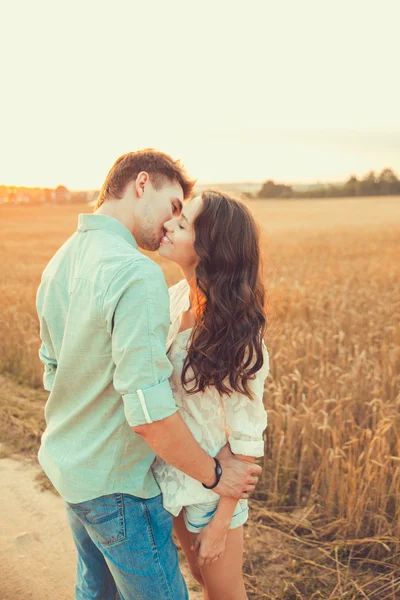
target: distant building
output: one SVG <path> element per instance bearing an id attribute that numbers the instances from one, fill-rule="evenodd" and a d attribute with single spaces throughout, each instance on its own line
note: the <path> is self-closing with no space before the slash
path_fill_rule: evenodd
<path id="1" fill-rule="evenodd" d="M 70 202 L 71 198 L 71 194 L 68 189 L 64 186 L 61 185 L 56 188 L 55 193 L 55 198 L 57 203 L 65 203 Z"/>

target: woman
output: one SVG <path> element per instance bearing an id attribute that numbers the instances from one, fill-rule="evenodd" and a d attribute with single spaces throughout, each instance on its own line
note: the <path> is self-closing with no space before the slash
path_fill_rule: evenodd
<path id="1" fill-rule="evenodd" d="M 169 358 L 173 366 L 171 385 L 180 413 L 199 444 L 213 457 L 229 441 L 232 452 L 249 462 L 264 454 L 263 432 L 268 422 L 262 399 L 265 380 L 269 371 L 268 353 L 263 341 L 266 324 L 264 308 L 264 289 L 261 277 L 259 235 L 254 219 L 245 205 L 223 193 L 205 190 L 202 195 L 185 204 L 180 215 L 165 223 L 165 234 L 159 250 L 160 256 L 178 263 L 185 278 L 170 289 L 171 313 L 171 326 L 167 342 Z M 248 517 L 247 501 L 223 498 L 158 457 L 152 467 L 163 494 L 164 507 L 175 516 L 174 528 L 193 574 L 202 586 L 204 600 L 242 600 L 247 598 L 242 575 L 243 551 L 243 525 Z"/>

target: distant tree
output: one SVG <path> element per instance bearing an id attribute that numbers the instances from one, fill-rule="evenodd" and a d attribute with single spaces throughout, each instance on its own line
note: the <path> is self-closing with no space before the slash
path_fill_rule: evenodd
<path id="1" fill-rule="evenodd" d="M 337 197 L 341 197 L 343 195 L 343 191 L 342 188 L 338 187 L 339 186 L 330 185 L 326 190 L 325 196 L 331 198 Z"/>
<path id="2" fill-rule="evenodd" d="M 359 194 L 359 188 L 360 184 L 356 176 L 352 175 L 346 182 L 344 186 L 345 195 L 348 196 L 358 196 Z"/>
<path id="3" fill-rule="evenodd" d="M 360 195 L 367 196 L 373 196 L 379 194 L 379 187 L 375 172 L 372 170 L 368 172 L 364 179 L 361 180 L 359 188 L 360 190 Z"/>
<path id="4" fill-rule="evenodd" d="M 324 198 L 364 196 L 395 195 L 400 195 L 400 182 L 393 170 L 389 168 L 386 168 L 378 175 L 372 170 L 367 173 L 364 178 L 360 179 L 353 175 L 342 185 L 313 185 L 308 189 L 304 189 L 294 190 L 291 186 L 277 183 L 270 179 L 265 181 L 255 198 Z"/>
<path id="5" fill-rule="evenodd" d="M 258 198 L 289 198 L 293 196 L 293 191 L 292 187 L 282 184 L 277 184 L 272 180 L 267 180 L 263 185 L 258 194 Z"/>
<path id="6" fill-rule="evenodd" d="M 389 168 L 383 169 L 378 178 L 379 194 L 384 195 L 391 195 L 400 194 L 400 182 L 393 170 Z"/>

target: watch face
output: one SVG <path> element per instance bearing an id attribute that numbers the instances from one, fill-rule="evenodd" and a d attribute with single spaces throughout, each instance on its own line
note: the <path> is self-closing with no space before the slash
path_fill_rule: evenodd
<path id="1" fill-rule="evenodd" d="M 221 475 L 222 473 L 222 468 L 219 464 L 216 469 L 216 471 L 217 475 Z"/>

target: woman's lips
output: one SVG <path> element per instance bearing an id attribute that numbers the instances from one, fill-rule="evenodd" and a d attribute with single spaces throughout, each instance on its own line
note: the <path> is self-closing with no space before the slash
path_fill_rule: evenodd
<path id="1" fill-rule="evenodd" d="M 161 240 L 161 243 L 166 244 L 172 244 L 171 240 L 166 236 L 168 235 L 164 235 Z"/>

